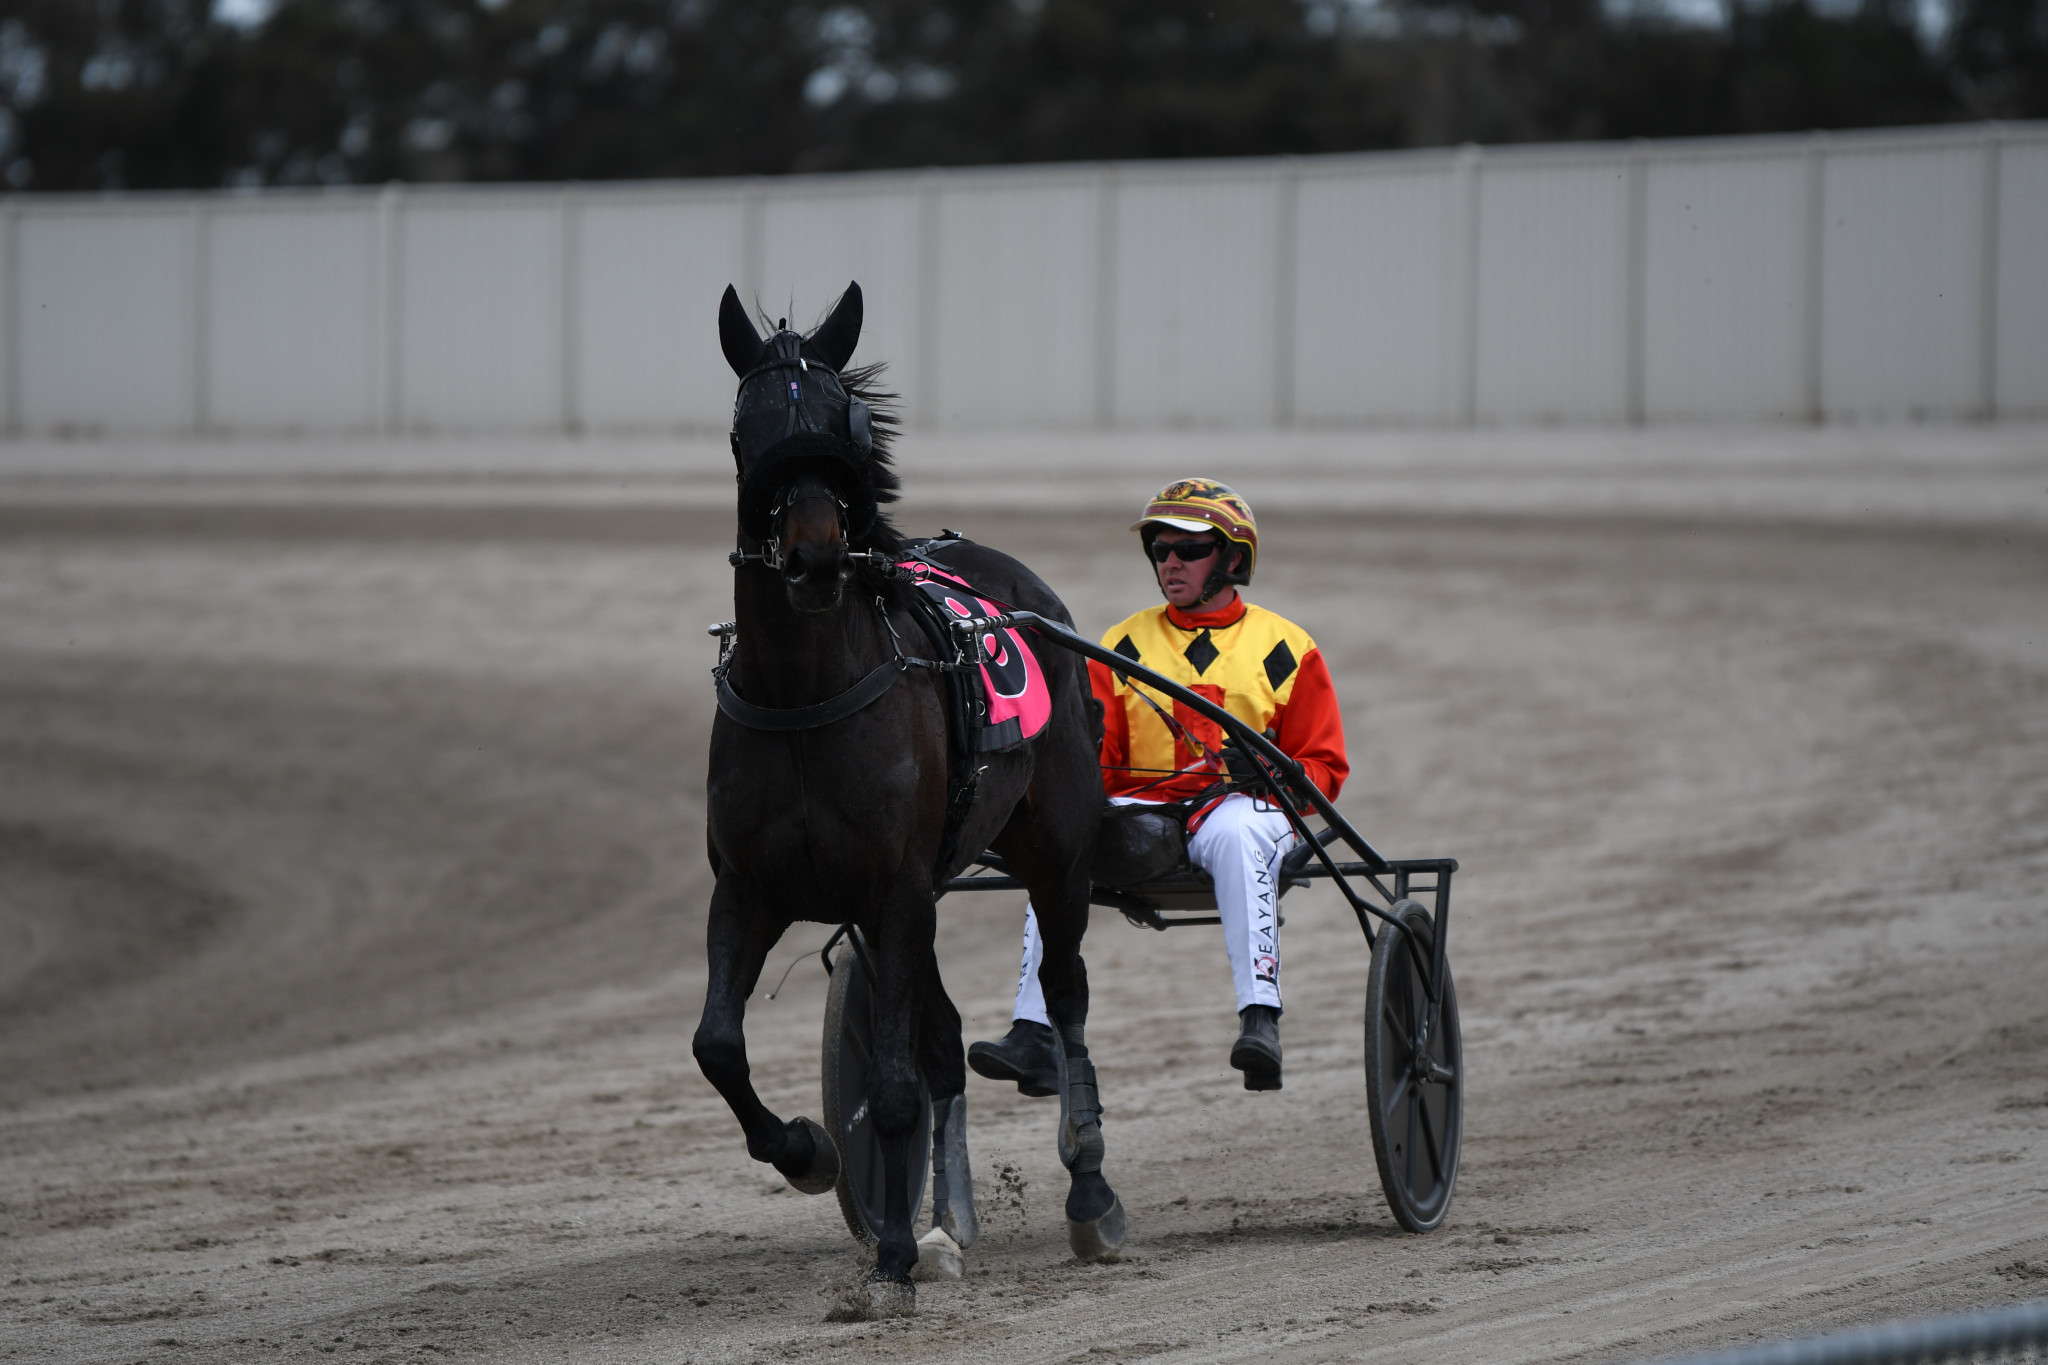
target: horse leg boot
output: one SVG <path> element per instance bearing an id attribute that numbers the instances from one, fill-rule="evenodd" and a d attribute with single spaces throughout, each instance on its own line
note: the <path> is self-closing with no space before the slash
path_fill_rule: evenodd
<path id="1" fill-rule="evenodd" d="M 933 1101 L 933 1226 L 944 1231 L 962 1251 L 972 1246 L 978 1237 L 978 1219 L 975 1207 L 966 1131 L 966 1105 L 964 1093 Z"/>
<path id="2" fill-rule="evenodd" d="M 1120 1200 L 1101 1172 L 1106 1152 L 1095 1073 L 1082 1038 L 1082 1025 L 1063 1031 L 1063 1082 L 1059 1154 L 1070 1175 L 1070 1188 L 1065 1207 L 1070 1245 L 1078 1259 L 1085 1261 L 1113 1260 L 1124 1242 L 1127 1221 Z"/>
<path id="3" fill-rule="evenodd" d="M 966 1133 L 965 1069 L 959 1013 L 942 987 L 935 956 L 928 963 L 919 1054 L 924 1076 L 932 1094 L 932 1139 L 933 1227 L 919 1242 L 921 1267 L 936 1249 L 939 1259 L 954 1258 L 952 1274 L 940 1268 L 937 1273 L 953 1279 L 961 1272 L 957 1254 L 972 1246 L 979 1235 Z"/>
<path id="4" fill-rule="evenodd" d="M 1114 1261 L 1127 1232 L 1125 1212 L 1116 1193 L 1101 1172 L 1106 1150 L 1102 1129 L 1102 1110 L 1094 1069 L 1085 1045 L 1085 1007 L 1074 1009 L 1075 997 L 1069 996 L 1048 1006 L 1063 1044 L 1056 1049 L 1061 1065 L 1061 1115 L 1058 1143 L 1059 1157 L 1070 1173 L 1070 1188 L 1065 1207 L 1070 1247 L 1082 1261 Z M 1085 974 L 1076 953 L 1075 966 Z"/>
<path id="5" fill-rule="evenodd" d="M 835 1188 L 840 1164 L 836 1147 L 824 1127 L 802 1116 L 784 1123 L 761 1103 L 751 1084 L 743 1028 L 745 1001 L 754 989 L 765 957 L 783 927 L 747 913 L 728 878 L 721 877 L 712 897 L 707 936 L 709 978 L 703 1014 L 693 1041 L 693 1052 L 704 1075 L 725 1098 L 743 1128 L 750 1156 L 773 1165 L 800 1193 L 819 1194 Z"/>
<path id="6" fill-rule="evenodd" d="M 963 1094 L 932 1101 L 932 1227 L 917 1241 L 918 1259 L 913 1278 L 920 1280 L 963 1278 L 965 1270 L 964 1252 L 978 1234 L 965 1134 L 965 1098 Z"/>
<path id="7" fill-rule="evenodd" d="M 913 1313 L 916 1296 L 910 1273 L 920 1258 L 912 1227 L 915 1211 L 909 1173 L 921 1096 L 914 1049 L 927 961 L 931 954 L 936 915 L 927 889 L 922 906 L 887 906 L 881 928 L 877 967 L 879 977 L 874 1066 L 869 1083 L 870 1112 L 883 1154 L 884 1214 L 877 1241 L 875 1266 L 864 1282 L 870 1311 L 878 1317 Z"/>

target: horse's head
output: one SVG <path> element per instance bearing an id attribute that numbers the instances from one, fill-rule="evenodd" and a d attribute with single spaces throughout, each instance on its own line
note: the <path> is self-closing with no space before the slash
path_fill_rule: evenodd
<path id="1" fill-rule="evenodd" d="M 862 330 L 863 300 L 858 283 L 852 283 L 819 327 L 803 336 L 782 325 L 764 342 L 730 285 L 721 300 L 719 322 L 722 350 L 739 379 L 730 440 L 736 463 L 741 536 L 770 547 L 770 563 L 779 558 L 792 605 L 807 612 L 829 611 L 840 605 L 856 548 L 894 548 L 896 535 L 879 513 L 879 503 L 895 500 L 898 479 L 888 467 L 887 444 L 894 421 L 882 396 L 869 388 L 881 367 L 845 370 Z"/>
<path id="2" fill-rule="evenodd" d="M 815 475 L 806 475 L 785 490 L 775 518 L 775 539 L 780 551 L 780 567 L 790 605 L 801 612 L 822 613 L 838 609 L 853 568 L 844 527 L 844 505 L 828 482 Z"/>

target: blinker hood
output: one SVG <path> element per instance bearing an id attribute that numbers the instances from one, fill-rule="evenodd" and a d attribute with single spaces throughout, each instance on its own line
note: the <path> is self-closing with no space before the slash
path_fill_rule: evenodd
<path id="1" fill-rule="evenodd" d="M 773 513 L 777 493 L 803 474 L 814 474 L 828 481 L 844 503 L 848 535 L 859 538 L 871 527 L 878 508 L 864 472 L 872 444 L 871 414 L 865 403 L 847 392 L 838 372 L 805 353 L 804 337 L 785 328 L 766 340 L 760 360 L 740 380 L 729 441 L 736 461 L 741 529 L 751 538 L 764 541 L 773 535 Z"/>

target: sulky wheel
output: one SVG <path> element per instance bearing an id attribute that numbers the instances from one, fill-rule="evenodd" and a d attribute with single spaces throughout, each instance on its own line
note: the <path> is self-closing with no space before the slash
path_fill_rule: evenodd
<path id="1" fill-rule="evenodd" d="M 822 1090 L 823 1122 L 838 1146 L 841 1168 L 835 1191 L 847 1226 L 857 1239 L 874 1244 L 884 1220 L 884 1170 L 882 1145 L 873 1127 L 868 1100 L 868 1079 L 872 1069 L 875 1029 L 873 981 L 852 941 L 843 941 L 834 952 L 823 1027 Z M 920 1079 L 917 1127 L 912 1136 L 910 1208 L 913 1221 L 923 1200 L 931 1159 L 931 1109 L 928 1092 Z"/>
<path id="2" fill-rule="evenodd" d="M 1374 1148 L 1383 1188 L 1395 1218 L 1410 1232 L 1431 1232 L 1443 1222 L 1453 1196 L 1461 1143 L 1463 1084 L 1461 1043 L 1455 994 L 1448 965 L 1445 970 L 1441 1011 L 1431 1025 L 1422 1057 L 1415 1046 L 1429 1008 L 1427 985 L 1433 941 L 1433 918 L 1419 903 L 1405 899 L 1392 907 L 1405 932 L 1384 925 L 1377 937 L 1370 964 L 1365 1025 L 1366 1087 Z"/>

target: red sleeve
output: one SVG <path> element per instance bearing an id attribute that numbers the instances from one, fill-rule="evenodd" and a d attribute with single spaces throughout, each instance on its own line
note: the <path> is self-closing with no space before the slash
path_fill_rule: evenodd
<path id="1" fill-rule="evenodd" d="M 1303 765 L 1310 779 L 1331 801 L 1337 797 L 1349 773 L 1342 728 L 1341 714 L 1326 664 L 1319 650 L 1311 650 L 1301 662 L 1287 705 L 1280 708 L 1275 721 L 1277 747 Z"/>
<path id="2" fill-rule="evenodd" d="M 1115 677 L 1105 665 L 1091 659 L 1088 664 L 1092 694 L 1102 707 L 1103 730 L 1099 760 L 1108 777 L 1117 776 L 1112 772 L 1126 764 L 1129 749 L 1128 718 L 1123 702 L 1115 693 Z"/>

